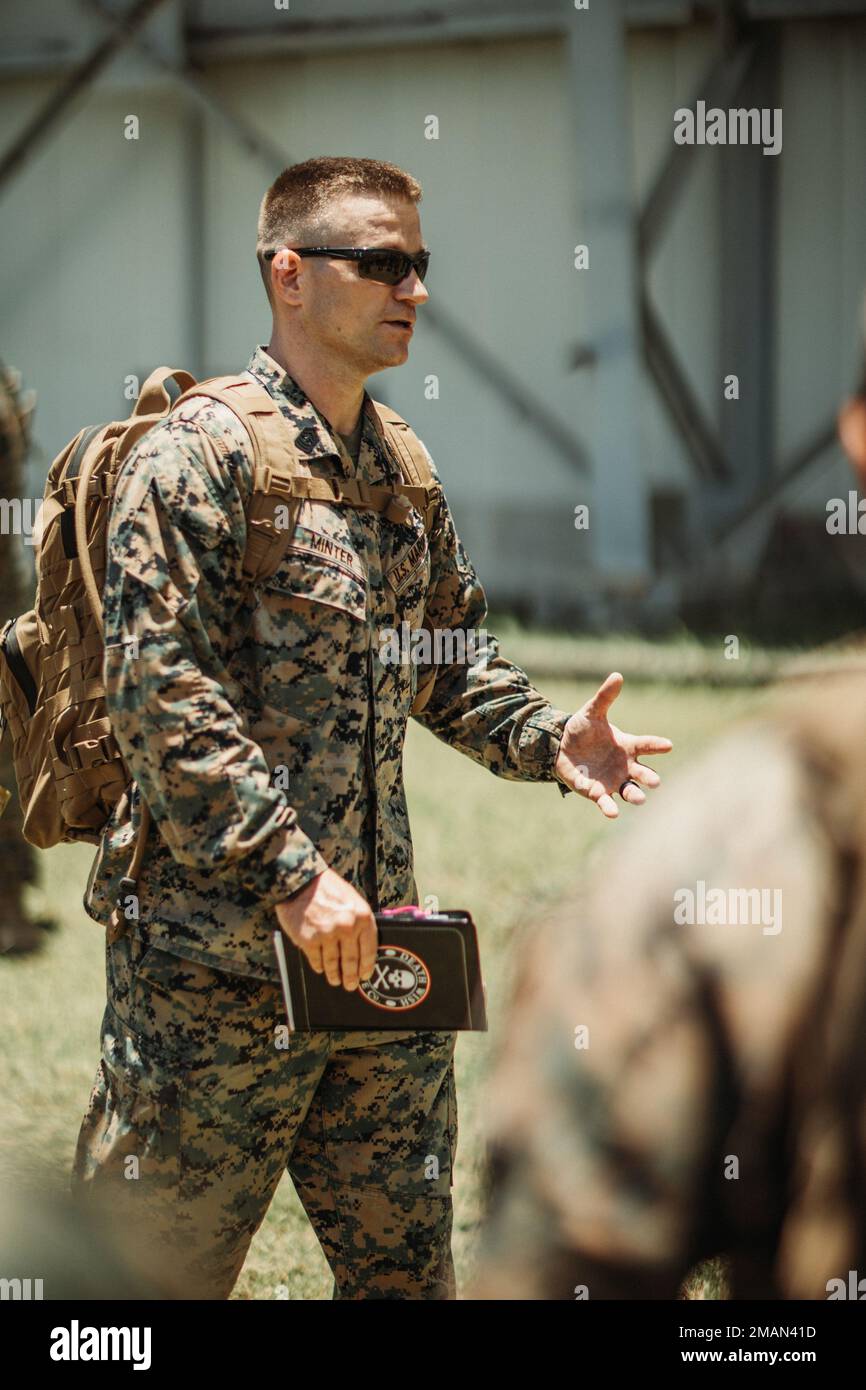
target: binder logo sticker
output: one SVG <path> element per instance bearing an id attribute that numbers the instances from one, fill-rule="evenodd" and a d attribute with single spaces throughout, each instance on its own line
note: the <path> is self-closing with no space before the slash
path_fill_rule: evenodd
<path id="1" fill-rule="evenodd" d="M 368 1002 L 378 1008 L 393 1010 L 409 1010 L 422 1003 L 429 993 L 431 982 L 428 968 L 418 955 L 401 947 L 389 946 L 379 948 L 373 972 L 369 980 L 359 982 L 359 991 Z"/>

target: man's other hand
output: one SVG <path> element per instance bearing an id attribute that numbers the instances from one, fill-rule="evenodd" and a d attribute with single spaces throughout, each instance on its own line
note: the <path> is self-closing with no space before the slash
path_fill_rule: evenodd
<path id="1" fill-rule="evenodd" d="M 277 905 L 275 910 L 281 928 L 293 943 L 303 951 L 313 970 L 324 974 L 331 985 L 356 990 L 360 980 L 369 978 L 375 962 L 378 942 L 378 932 L 373 912 L 362 896 L 334 870 L 327 869 L 292 898 Z"/>
<path id="2" fill-rule="evenodd" d="M 655 735 L 636 735 L 625 733 L 609 722 L 608 711 L 623 687 L 624 677 L 615 671 L 606 678 L 594 696 L 570 718 L 565 727 L 554 769 L 555 776 L 567 786 L 596 803 L 602 814 L 611 819 L 618 817 L 618 809 L 613 797 L 618 792 L 622 799 L 633 805 L 642 805 L 646 799 L 643 788 L 653 789 L 659 786 L 661 780 L 656 772 L 639 761 L 641 756 L 667 753 L 674 747 L 669 739 Z"/>

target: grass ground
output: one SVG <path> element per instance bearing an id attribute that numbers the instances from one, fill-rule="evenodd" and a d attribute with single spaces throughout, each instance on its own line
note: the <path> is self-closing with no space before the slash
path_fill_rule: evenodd
<path id="1" fill-rule="evenodd" d="M 632 817 L 652 815 L 652 808 L 623 808 L 619 821 L 610 824 L 582 798 L 561 798 L 554 787 L 500 781 L 411 724 L 406 747 L 406 774 L 420 894 L 435 894 L 442 907 L 469 907 L 479 927 L 491 1023 L 489 1034 L 461 1034 L 456 1050 L 460 1115 L 456 1172 L 454 1248 L 458 1282 L 464 1285 L 472 1271 L 480 1206 L 484 1078 L 503 1023 L 515 930 L 556 899 L 592 860 L 594 847 L 625 832 Z M 63 1187 L 95 1068 L 104 995 L 102 934 L 79 905 L 93 852 L 89 847 L 63 846 L 42 855 L 42 883 L 31 892 L 33 913 L 54 915 L 60 925 L 38 957 L 0 960 L 0 1066 L 4 1080 L 0 1102 L 0 1164 L 17 1178 L 24 1191 Z M 626 687 L 614 709 L 613 720 L 630 731 L 661 733 L 674 739 L 675 753 L 657 761 L 666 785 L 648 799 L 665 796 L 696 750 L 764 698 L 753 685 L 683 685 L 676 677 L 676 659 L 667 680 L 629 682 L 630 664 L 618 652 L 599 652 L 596 644 L 586 662 L 602 676 L 615 667 L 626 675 Z M 329 1299 L 330 1274 L 287 1176 L 252 1246 L 234 1296 L 238 1298 Z M 595 689 L 592 678 L 538 680 L 540 688 L 559 708 L 576 709 Z M 718 1266 L 707 1266 L 689 1282 L 689 1297 L 718 1297 L 724 1286 Z M 557 647 L 558 670 L 580 667 Z M 517 659 L 517 638 L 502 649 Z M 648 650 L 637 653 L 646 665 L 654 660 Z"/>

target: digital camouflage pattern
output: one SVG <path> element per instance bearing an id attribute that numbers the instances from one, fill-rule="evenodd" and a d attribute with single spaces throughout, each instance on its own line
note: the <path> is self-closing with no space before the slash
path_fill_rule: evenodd
<path id="1" fill-rule="evenodd" d="M 494 1074 L 489 1125 L 492 1202 L 474 1298 L 674 1298 L 686 1273 L 700 1258 L 729 1255 L 732 1297 L 824 1299 L 855 1271 L 866 1277 L 866 674 L 862 670 L 822 680 L 819 693 L 786 692 L 775 717 L 731 733 L 671 788 L 651 819 L 635 827 L 583 891 L 564 903 L 524 948 L 507 1036 Z M 698 913 L 699 882 L 725 893 Z M 684 921 L 687 887 L 695 893 L 695 922 Z"/>
<path id="2" fill-rule="evenodd" d="M 228 975 L 143 943 L 131 932 L 107 947 L 109 992 L 102 1034 L 102 1058 L 75 1156 L 73 1191 L 83 1205 L 111 1211 L 128 1257 L 176 1297 L 227 1298 L 286 1166 L 333 1272 L 336 1298 L 454 1299 L 450 1189 L 457 1132 L 452 1032 L 287 1033 L 280 989 L 248 975 Z"/>
<path id="3" fill-rule="evenodd" d="M 0 953 L 30 951 L 42 943 L 45 923 L 31 922 L 25 911 L 23 901 L 24 886 L 36 880 L 35 850 L 23 839 L 21 809 L 17 794 L 10 739 L 4 736 L 0 742 L 0 786 L 11 792 L 11 800 L 0 820 Z M 35 399 L 33 391 L 22 392 L 20 374 L 12 368 L 0 366 L 0 486 L 4 498 L 10 502 L 21 497 L 24 489 L 24 466 L 28 449 Z M 0 627 L 9 618 L 23 612 L 28 605 L 19 548 L 26 544 L 21 536 L 12 535 L 11 531 L 0 535 Z"/>
<path id="4" fill-rule="evenodd" d="M 151 837 L 138 887 L 138 911 L 152 943 L 218 968 L 277 980 L 272 948 L 273 907 L 329 866 L 350 881 L 377 910 L 418 900 L 402 773 L 402 745 L 418 678 L 417 664 L 381 661 L 384 630 L 419 629 L 425 614 L 431 628 L 482 631 L 486 598 L 457 534 L 444 494 L 428 545 L 419 513 L 410 527 L 371 513 L 318 501 L 301 503 L 289 548 L 274 576 L 252 587 L 241 572 L 247 526 L 243 509 L 251 484 L 247 437 L 235 415 L 219 402 L 189 401 L 144 436 L 122 468 L 109 525 L 105 597 L 107 701 L 114 732 L 136 783 L 130 799 L 124 795 L 104 831 L 84 902 L 89 914 L 107 926 L 128 865 L 143 793 L 159 832 Z M 420 722 L 435 734 L 502 777 L 550 781 L 567 713 L 553 709 L 489 636 L 470 663 L 443 664 Z M 275 397 L 315 477 L 353 477 L 353 463 L 296 383 L 259 347 L 247 368 Z M 367 396 L 357 476 L 374 483 L 397 481 L 400 473 L 382 444 Z"/>

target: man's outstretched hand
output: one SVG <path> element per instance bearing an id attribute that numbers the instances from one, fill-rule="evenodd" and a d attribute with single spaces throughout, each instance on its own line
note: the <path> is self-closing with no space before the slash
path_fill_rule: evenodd
<path id="1" fill-rule="evenodd" d="M 632 805 L 641 805 L 646 799 L 642 787 L 656 788 L 661 780 L 656 772 L 637 760 L 641 755 L 667 753 L 673 746 L 669 739 L 652 735 L 634 735 L 623 732 L 608 721 L 608 711 L 622 689 L 624 677 L 616 672 L 608 676 L 591 699 L 571 717 L 566 725 L 554 769 L 556 777 L 566 785 L 596 803 L 600 811 L 608 818 L 616 818 L 619 813 L 613 797 L 617 792 Z"/>

